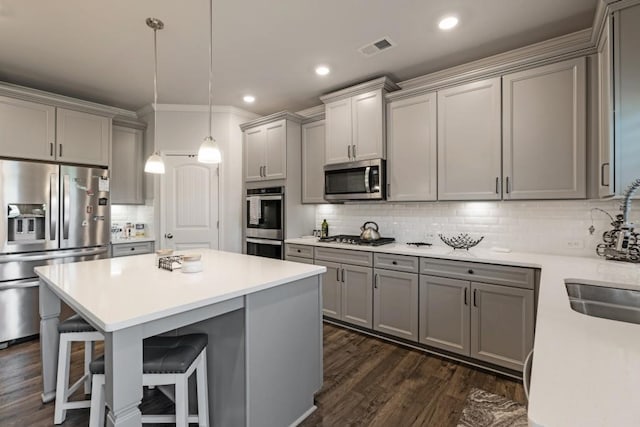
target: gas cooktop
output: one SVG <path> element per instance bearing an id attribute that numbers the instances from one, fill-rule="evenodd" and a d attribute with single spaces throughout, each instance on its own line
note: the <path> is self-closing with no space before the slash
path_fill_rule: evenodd
<path id="1" fill-rule="evenodd" d="M 373 241 L 368 241 L 360 239 L 360 235 L 337 235 L 319 239 L 320 242 L 330 242 L 351 244 L 355 245 L 372 246 L 379 246 L 395 242 L 395 238 L 387 238 L 381 237 L 380 239 Z"/>

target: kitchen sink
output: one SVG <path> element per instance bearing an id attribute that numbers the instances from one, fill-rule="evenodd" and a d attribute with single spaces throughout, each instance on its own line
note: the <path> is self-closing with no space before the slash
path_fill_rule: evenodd
<path id="1" fill-rule="evenodd" d="M 575 283 L 565 283 L 569 299 L 570 305 L 573 310 L 586 315 L 620 321 L 630 323 L 640 324 L 640 290 L 633 290 L 589 284 Z"/>

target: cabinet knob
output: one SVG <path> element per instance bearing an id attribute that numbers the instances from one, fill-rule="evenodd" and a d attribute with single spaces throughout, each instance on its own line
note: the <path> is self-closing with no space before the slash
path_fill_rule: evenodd
<path id="1" fill-rule="evenodd" d="M 393 260 L 395 261 L 392 261 L 393 266 L 394 265 L 397 265 L 397 261 Z"/>
<path id="2" fill-rule="evenodd" d="M 299 249 L 296 250 L 298 251 L 296 252 L 301 253 L 301 250 Z"/>
<path id="3" fill-rule="evenodd" d="M 469 269 L 468 272 L 468 274 L 474 274 L 474 271 L 471 269 Z"/>
<path id="4" fill-rule="evenodd" d="M 133 247 L 131 247 L 130 250 L 133 251 L 136 249 Z"/>

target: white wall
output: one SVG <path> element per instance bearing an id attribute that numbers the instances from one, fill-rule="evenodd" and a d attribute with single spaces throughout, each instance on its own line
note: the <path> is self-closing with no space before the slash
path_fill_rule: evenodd
<path id="1" fill-rule="evenodd" d="M 316 209 L 316 226 L 318 230 L 324 217 L 328 221 L 330 234 L 360 234 L 359 227 L 368 219 L 379 224 L 382 237 L 395 237 L 399 242 L 424 241 L 443 246 L 437 233 L 452 234 L 463 232 L 486 236 L 479 246 L 489 248 L 494 246 L 510 248 L 515 251 L 521 251 L 581 256 L 595 256 L 595 247 L 601 240 L 602 233 L 611 228 L 609 218 L 601 212 L 593 212 L 593 221 L 596 231 L 592 236 L 588 230 L 591 223 L 591 208 L 602 208 L 614 216 L 619 213 L 619 201 L 582 200 L 578 201 L 547 201 L 461 202 L 403 203 L 364 203 L 337 205 L 319 205 Z M 637 206 L 632 212 L 631 219 L 636 220 L 640 216 Z"/>
<path id="2" fill-rule="evenodd" d="M 242 226 L 241 210 L 242 206 L 242 133 L 237 125 L 257 117 L 255 114 L 232 107 L 213 106 L 213 136 L 219 145 L 222 153 L 223 162 L 220 166 L 220 245 L 223 250 L 241 252 Z M 155 138 L 155 150 L 162 152 L 183 152 L 196 154 L 201 143 L 208 134 L 208 106 L 168 105 L 159 104 L 157 115 L 157 138 Z M 160 218 L 159 192 L 152 191 L 145 197 L 153 199 L 156 219 Z M 153 112 L 145 111 L 140 117 L 149 123 L 149 128 L 153 128 Z M 160 220 L 155 223 L 156 236 L 159 236 Z M 154 188 L 159 188 L 159 180 L 156 176 Z"/>

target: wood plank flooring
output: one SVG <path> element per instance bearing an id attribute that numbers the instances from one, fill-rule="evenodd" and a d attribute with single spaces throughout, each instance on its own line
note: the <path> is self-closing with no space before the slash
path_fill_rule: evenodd
<path id="1" fill-rule="evenodd" d="M 318 409 L 301 425 L 305 427 L 318 426 L 455 426 L 460 416 L 467 394 L 474 386 L 523 403 L 525 399 L 522 386 L 513 380 L 380 340 L 326 323 L 324 329 L 324 386 L 316 397 Z M 53 426 L 54 403 L 43 404 L 40 399 L 41 385 L 39 356 L 40 352 L 38 340 L 14 345 L 0 352 L 0 427 Z M 144 413 L 167 413 L 173 411 L 173 404 L 157 390 L 146 390 L 142 408 Z M 87 426 L 89 409 L 67 411 L 67 418 L 63 426 L 68 427 Z M 82 370 L 82 346 L 74 345 L 72 353 L 72 378 L 80 377 Z M 81 390 L 73 397 L 82 398 Z"/>

